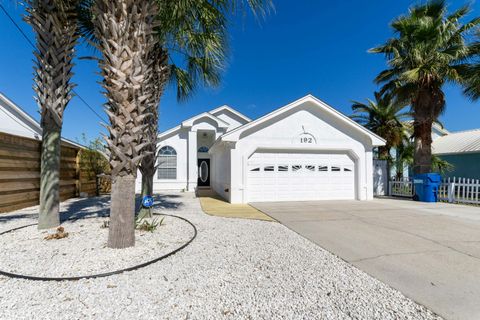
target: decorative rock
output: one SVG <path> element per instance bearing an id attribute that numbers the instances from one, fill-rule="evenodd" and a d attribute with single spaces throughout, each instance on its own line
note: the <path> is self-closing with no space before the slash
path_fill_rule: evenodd
<path id="1" fill-rule="evenodd" d="M 187 248 L 160 262 L 139 270 L 105 278 L 84 280 L 72 282 L 36 282 L 0 277 L 0 319 L 38 318 L 73 319 L 85 318 L 114 319 L 360 319 L 441 319 L 427 309 L 293 232 L 278 223 L 213 217 L 202 212 L 197 199 L 190 193 L 164 195 L 154 211 L 174 214 L 187 218 L 198 227 L 198 236 Z M 91 206 L 82 199 L 82 206 L 73 201 L 62 203 L 63 210 L 93 215 L 103 212 L 108 204 L 107 198 L 96 199 L 104 204 L 99 205 L 89 199 Z M 35 216 L 20 220 L 6 219 L 0 225 L 0 231 L 33 221 Z M 4 248 L 10 245 L 0 238 L 1 259 L 6 256 Z M 6 217 L 34 213 L 36 209 L 14 212 Z M 108 265 L 115 264 L 116 254 L 101 261 Z M 60 244 L 71 237 L 52 242 Z M 106 237 L 99 235 L 99 241 L 106 242 Z M 58 246 L 59 254 L 68 249 Z M 67 226 L 66 231 L 74 233 L 74 229 Z M 34 268 L 18 265 L 20 269 Z M 141 241 L 137 236 L 137 247 Z"/>

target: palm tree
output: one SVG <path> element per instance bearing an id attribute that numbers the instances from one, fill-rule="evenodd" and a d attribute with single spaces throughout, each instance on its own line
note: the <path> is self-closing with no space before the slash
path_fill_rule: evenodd
<path id="1" fill-rule="evenodd" d="M 108 246 L 112 248 L 122 248 L 133 246 L 135 242 L 134 231 L 135 185 L 137 167 L 143 156 L 142 153 L 146 143 L 141 142 L 143 130 L 146 126 L 144 120 L 148 116 L 146 102 L 147 98 L 144 93 L 148 68 L 145 62 L 156 43 L 153 31 L 156 21 L 156 15 L 158 8 L 155 1 L 118 0 L 120 1 L 97 0 L 93 8 L 93 22 L 95 29 L 95 36 L 98 41 L 97 46 L 102 56 L 99 63 L 103 80 L 104 95 L 107 97 L 106 110 L 110 123 L 107 127 L 109 134 L 105 139 L 110 150 L 110 159 L 112 186 Z"/>
<path id="2" fill-rule="evenodd" d="M 383 84 L 382 92 L 388 92 L 392 94 L 398 103 L 411 106 L 414 122 L 414 129 L 413 134 L 415 142 L 414 163 L 414 173 L 426 173 L 432 171 L 431 136 L 432 124 L 444 110 L 446 105 L 443 87 L 446 82 L 461 84 L 465 82 L 469 58 L 472 54 L 466 39 L 468 33 L 476 28 L 480 22 L 478 18 L 464 24 L 460 21 L 470 12 L 469 6 L 465 6 L 451 14 L 447 14 L 447 9 L 444 0 L 430 0 L 427 4 L 415 6 L 410 9 L 408 15 L 397 18 L 390 24 L 397 35 L 390 39 L 384 44 L 370 50 L 370 52 L 384 54 L 388 61 L 389 69 L 381 72 L 375 79 L 377 83 Z"/>
<path id="3" fill-rule="evenodd" d="M 409 140 L 406 140 L 396 148 L 396 156 L 395 160 L 396 172 L 396 178 L 403 178 L 403 169 L 405 165 L 412 166 L 414 162 L 414 154 L 415 146 L 413 142 Z M 432 154 L 432 169 L 436 172 L 443 174 L 450 171 L 454 170 L 454 165 L 434 154 Z"/>
<path id="4" fill-rule="evenodd" d="M 59 181 L 61 133 L 64 111 L 72 97 L 73 84 L 71 80 L 72 76 L 73 60 L 75 53 L 74 48 L 78 38 L 76 22 L 76 7 L 79 1 L 73 0 L 27 0 L 27 14 L 25 19 L 32 27 L 35 33 L 36 43 L 34 69 L 34 89 L 36 93 L 36 99 L 41 115 L 42 138 L 41 151 L 40 197 L 39 201 L 40 205 L 38 228 L 43 229 L 59 226 Z"/>
<path id="5" fill-rule="evenodd" d="M 410 113 L 403 111 L 406 106 L 398 104 L 388 95 L 383 95 L 378 92 L 374 92 L 375 101 L 367 99 L 367 104 L 353 100 L 352 109 L 354 113 L 351 118 L 386 140 L 385 146 L 379 147 L 379 158 L 391 162 L 390 150 L 401 145 L 405 137 L 405 130 L 404 121 L 411 117 Z"/>
<path id="6" fill-rule="evenodd" d="M 148 104 L 150 115 L 147 120 L 148 126 L 143 137 L 147 144 L 145 155 L 140 164 L 139 168 L 142 175 L 142 196 L 153 195 L 153 180 L 156 169 L 156 150 L 158 130 L 158 106 L 166 84 L 170 81 L 177 87 L 177 99 L 182 102 L 193 93 L 196 86 L 203 84 L 207 86 L 215 86 L 219 84 L 227 46 L 226 35 L 226 20 L 224 15 L 216 14 L 214 6 L 201 6 L 194 16 L 188 7 L 167 2 L 160 7 L 159 19 L 164 27 L 155 29 L 159 41 L 152 56 L 148 58 L 152 61 L 147 89 L 150 99 Z"/>
<path id="7" fill-rule="evenodd" d="M 134 210 L 135 182 L 137 169 L 143 158 L 153 152 L 145 152 L 145 148 L 152 145 L 152 141 L 143 139 L 143 131 L 157 121 L 148 120 L 149 117 L 157 118 L 151 107 L 161 95 L 161 91 L 151 90 L 152 84 L 151 80 L 158 66 L 158 61 L 154 58 L 163 53 L 162 47 L 167 41 L 168 32 L 158 32 L 157 28 L 166 30 L 178 26 L 193 29 L 200 23 L 202 18 L 216 17 L 223 20 L 230 11 L 235 9 L 234 1 L 183 0 L 162 2 L 153 0 L 138 1 L 132 0 L 96 0 L 93 7 L 92 24 L 98 48 L 102 56 L 99 62 L 103 79 L 104 93 L 107 99 L 106 107 L 110 122 L 108 127 L 109 136 L 105 137 L 110 150 L 110 158 L 112 189 L 108 246 L 112 248 L 122 248 L 133 246 L 135 242 L 134 231 Z M 185 83 L 184 89 L 195 87 L 183 73 L 171 68 L 169 77 Z M 196 74 L 203 72 L 206 66 L 196 64 L 196 59 L 192 59 L 187 62 L 187 69 Z M 266 0 L 248 0 L 248 4 L 254 9 L 262 10 Z M 194 53 L 198 50 L 188 37 L 183 37 L 182 42 L 187 48 L 190 44 Z M 157 80 L 153 80 L 157 89 L 163 90 L 163 85 Z M 165 13 L 170 13 L 169 20 L 163 20 Z M 190 17 L 187 23 L 183 22 L 186 17 Z M 159 61 L 166 61 L 161 55 Z"/>
<path id="8" fill-rule="evenodd" d="M 472 53 L 477 59 L 474 64 L 468 65 L 465 72 L 466 74 L 466 80 L 464 84 L 464 94 L 473 100 L 478 100 L 480 97 L 480 63 L 477 58 L 480 57 L 480 31 L 477 31 L 476 37 L 476 41 L 470 45 L 469 49 Z"/>

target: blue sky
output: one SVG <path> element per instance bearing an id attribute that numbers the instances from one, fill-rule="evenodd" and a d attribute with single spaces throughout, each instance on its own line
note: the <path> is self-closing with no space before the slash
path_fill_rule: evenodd
<path id="1" fill-rule="evenodd" d="M 230 54 L 221 85 L 216 89 L 200 88 L 192 98 L 182 103 L 176 102 L 174 87 L 169 87 L 161 102 L 160 111 L 160 127 L 162 131 L 193 115 L 227 104 L 252 118 L 256 118 L 309 93 L 313 94 L 347 115 L 351 113 L 351 99 L 361 100 L 372 96 L 377 87 L 372 80 L 386 66 L 383 57 L 367 53 L 368 49 L 383 42 L 392 35 L 388 24 L 394 17 L 406 12 L 408 7 L 416 2 L 402 0 L 392 1 L 379 0 L 359 1 L 306 1 L 274 0 L 276 11 L 260 23 L 249 17 L 236 17 L 230 28 Z M 0 90 L 38 120 L 39 116 L 33 97 L 32 82 L 32 58 L 31 47 L 21 36 L 4 14 L 0 11 Z M 447 110 L 441 119 L 447 129 L 453 131 L 480 128 L 480 101 L 473 103 L 463 97 L 459 88 L 446 86 Z M 65 112 L 63 135 L 71 139 L 80 138 L 83 132 L 90 138 L 94 138 L 103 130 L 97 117 L 78 98 L 74 98 Z M 75 68 L 76 91 L 99 113 L 105 117 L 102 110 L 103 97 L 100 92 L 98 70 L 95 61 L 79 60 Z M 3 1 L 4 6 L 33 40 L 31 28 L 21 20 L 22 8 L 13 1 Z M 92 50 L 79 45 L 79 56 L 92 56 Z M 450 9 L 459 8 L 465 1 L 449 1 Z M 480 16 L 480 5 L 474 2 L 472 16 Z"/>

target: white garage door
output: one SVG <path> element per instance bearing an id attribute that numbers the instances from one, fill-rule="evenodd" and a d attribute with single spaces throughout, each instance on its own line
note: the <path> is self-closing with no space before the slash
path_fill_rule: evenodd
<path id="1" fill-rule="evenodd" d="M 347 154 L 316 154 L 294 153 L 258 153 L 253 154 L 248 161 L 247 168 L 247 193 L 249 202 L 274 201 L 295 201 L 318 200 L 349 199 L 355 199 L 355 177 L 353 160 Z"/>

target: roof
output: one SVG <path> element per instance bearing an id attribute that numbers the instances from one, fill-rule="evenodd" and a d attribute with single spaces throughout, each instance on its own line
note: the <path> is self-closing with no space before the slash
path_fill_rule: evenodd
<path id="1" fill-rule="evenodd" d="M 340 112 L 319 99 L 310 94 L 309 94 L 285 106 L 275 110 L 260 118 L 237 128 L 223 135 L 218 139 L 221 141 L 230 142 L 234 142 L 238 141 L 242 132 L 248 129 L 256 126 L 272 118 L 299 106 L 307 102 L 310 102 L 321 108 L 333 116 L 356 129 L 360 132 L 370 137 L 372 141 L 372 146 L 380 146 L 385 145 L 385 140 Z"/>
<path id="2" fill-rule="evenodd" d="M 203 117 L 206 117 L 213 120 L 217 122 L 221 128 L 228 128 L 229 124 L 215 115 L 219 114 L 222 111 L 227 110 L 236 115 L 246 121 L 250 123 L 251 119 L 227 105 L 222 106 L 217 108 L 210 111 L 201 113 L 183 121 L 181 124 L 160 133 L 159 132 L 158 138 L 164 137 L 175 132 L 183 127 L 188 127 L 193 125 L 193 122 Z"/>
<path id="3" fill-rule="evenodd" d="M 480 129 L 473 129 L 475 130 L 470 130 L 450 133 L 444 136 L 440 137 L 433 141 L 432 146 L 432 152 L 435 154 L 446 154 L 469 153 L 473 153 L 480 152 Z"/>
<path id="4" fill-rule="evenodd" d="M 19 106 L 0 92 L 0 111 L 5 113 L 10 119 L 27 130 L 30 133 L 27 135 L 20 132 L 10 132 L 5 124 L 1 126 L 0 131 L 14 135 L 24 136 L 28 138 L 32 138 L 40 140 L 42 136 L 42 129 L 39 123 L 31 116 L 27 113 Z M 62 143 L 76 148 L 85 148 L 85 146 L 70 140 L 62 137 Z"/>
<path id="5" fill-rule="evenodd" d="M 242 119 L 247 122 L 251 122 L 253 120 L 248 117 L 234 109 L 227 105 L 224 105 L 208 112 L 211 113 L 209 114 L 216 115 L 222 111 L 226 110 L 236 115 Z"/>
<path id="6" fill-rule="evenodd" d="M 28 137 L 31 138 L 40 139 L 42 134 L 42 130 L 40 124 L 32 117 L 28 114 L 11 100 L 7 98 L 4 94 L 0 92 L 0 111 L 6 114 L 11 121 L 15 122 L 23 128 L 29 133 Z M 7 125 L 3 124 L 0 130 L 3 132 L 9 133 L 15 135 L 22 135 L 22 132 L 13 131 L 9 129 Z"/>
<path id="7" fill-rule="evenodd" d="M 197 120 L 205 117 L 217 122 L 218 126 L 222 128 L 226 128 L 230 125 L 228 123 L 212 114 L 208 112 L 204 112 L 200 114 L 186 120 L 181 123 L 182 127 L 189 127 L 193 126 L 194 122 Z"/>
<path id="8" fill-rule="evenodd" d="M 436 130 L 438 132 L 443 135 L 447 135 L 451 133 L 441 125 L 435 121 L 432 125 L 432 130 Z"/>

